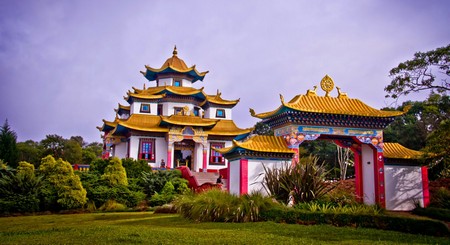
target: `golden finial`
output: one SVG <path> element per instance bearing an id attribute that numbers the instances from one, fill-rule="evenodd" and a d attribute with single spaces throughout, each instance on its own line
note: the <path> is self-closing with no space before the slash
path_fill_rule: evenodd
<path id="1" fill-rule="evenodd" d="M 348 98 L 348 97 L 347 93 L 343 92 L 342 92 L 340 87 L 336 87 L 336 88 L 338 92 L 338 98 Z"/>
<path id="2" fill-rule="evenodd" d="M 177 56 L 177 49 L 176 44 L 174 47 L 173 56 Z"/>
<path id="3" fill-rule="evenodd" d="M 328 75 L 324 75 L 326 76 L 322 79 L 320 84 L 322 89 L 326 92 L 325 96 L 329 96 L 329 92 L 333 90 L 334 86 L 334 82 L 331 77 L 328 76 Z"/>
<path id="4" fill-rule="evenodd" d="M 307 90 L 307 94 L 305 95 L 310 96 L 316 96 L 317 94 L 316 95 L 317 86 L 313 86 L 313 89 L 312 90 L 310 89 Z"/>
<path id="5" fill-rule="evenodd" d="M 146 90 L 146 86 L 144 82 L 143 86 L 143 90 Z"/>
<path id="6" fill-rule="evenodd" d="M 284 98 L 282 94 L 280 94 L 280 99 L 282 103 L 283 105 L 284 103 Z"/>
<path id="7" fill-rule="evenodd" d="M 255 117 L 256 113 L 255 113 L 254 109 L 251 108 L 249 109 L 251 116 Z"/>

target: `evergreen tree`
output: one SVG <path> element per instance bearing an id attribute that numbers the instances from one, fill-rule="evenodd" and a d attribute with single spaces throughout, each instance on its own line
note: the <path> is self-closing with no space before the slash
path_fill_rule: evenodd
<path id="1" fill-rule="evenodd" d="M 104 173 L 101 178 L 105 180 L 111 185 L 109 186 L 115 186 L 120 185 L 127 186 L 128 184 L 127 176 L 125 168 L 124 168 L 120 159 L 116 157 L 115 157 L 110 160 L 109 165 L 105 168 Z"/>
<path id="2" fill-rule="evenodd" d="M 7 120 L 5 120 L 5 122 L 1 128 L 0 129 L 0 159 L 1 159 L 10 166 L 14 168 L 17 167 L 18 159 L 18 152 L 16 143 L 17 137 L 16 133 L 11 129 L 9 125 Z"/>

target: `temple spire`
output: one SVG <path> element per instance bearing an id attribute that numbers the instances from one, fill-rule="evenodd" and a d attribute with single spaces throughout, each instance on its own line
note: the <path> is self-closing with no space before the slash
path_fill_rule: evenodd
<path id="1" fill-rule="evenodd" d="M 173 56 L 177 56 L 177 49 L 176 44 L 174 47 Z"/>

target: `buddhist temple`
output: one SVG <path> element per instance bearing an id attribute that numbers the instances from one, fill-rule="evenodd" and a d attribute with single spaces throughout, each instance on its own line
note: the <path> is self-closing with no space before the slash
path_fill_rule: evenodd
<path id="1" fill-rule="evenodd" d="M 99 129 L 103 134 L 105 158 L 112 157 L 141 159 L 145 160 L 153 167 L 164 167 L 171 168 L 181 166 L 187 166 L 193 171 L 202 171 L 222 169 L 228 167 L 228 161 L 216 150 L 233 145 L 233 140 L 238 140 L 246 137 L 252 129 L 242 129 L 236 126 L 232 118 L 232 109 L 240 100 L 230 100 L 224 99 L 219 91 L 215 94 L 208 94 L 204 92 L 204 87 L 196 88 L 194 84 L 203 80 L 208 72 L 199 72 L 195 66 L 188 67 L 184 61 L 178 57 L 178 53 L 175 46 L 172 57 L 168 58 L 159 69 L 145 66 L 146 70 L 141 72 L 150 84 L 141 88 L 132 87 L 124 97 L 126 105 L 119 104 L 115 111 L 117 116 L 111 121 L 103 120 L 103 124 Z"/>

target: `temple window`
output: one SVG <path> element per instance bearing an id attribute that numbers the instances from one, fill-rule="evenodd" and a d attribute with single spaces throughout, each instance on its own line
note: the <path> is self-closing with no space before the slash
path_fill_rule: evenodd
<path id="1" fill-rule="evenodd" d="M 217 109 L 216 112 L 216 117 L 219 118 L 223 118 L 227 117 L 225 115 L 225 110 L 223 109 Z"/>
<path id="2" fill-rule="evenodd" d="M 163 115 L 163 105 L 161 104 L 159 104 L 157 108 L 157 115 Z"/>
<path id="3" fill-rule="evenodd" d="M 140 139 L 140 145 L 138 157 L 139 159 L 146 160 L 150 162 L 155 162 L 155 140 L 153 139 Z"/>
<path id="4" fill-rule="evenodd" d="M 175 80 L 173 84 L 173 86 L 177 87 L 181 87 L 182 86 L 182 82 L 179 80 Z"/>
<path id="5" fill-rule="evenodd" d="M 221 153 L 215 151 L 213 148 L 219 149 L 224 148 L 225 144 L 224 142 L 213 142 L 211 143 L 210 156 L 210 164 L 213 165 L 225 165 L 225 159 L 222 155 Z"/>
<path id="6" fill-rule="evenodd" d="M 194 114 L 195 116 L 199 116 L 200 110 L 200 108 L 196 107 L 194 109 Z"/>
<path id="7" fill-rule="evenodd" d="M 141 104 L 140 111 L 140 112 L 145 113 L 150 113 L 150 104 Z"/>
<path id="8" fill-rule="evenodd" d="M 183 108 L 181 107 L 174 107 L 174 115 L 183 115 Z"/>

